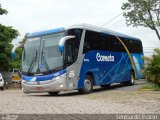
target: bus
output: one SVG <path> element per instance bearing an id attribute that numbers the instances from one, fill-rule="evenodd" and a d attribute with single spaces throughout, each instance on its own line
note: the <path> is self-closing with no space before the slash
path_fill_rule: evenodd
<path id="1" fill-rule="evenodd" d="M 21 67 L 22 75 L 22 89 L 24 93 L 32 93 L 47 92 L 51 95 L 58 94 L 60 91 L 77 90 L 81 93 L 86 94 L 90 93 L 93 89 L 93 86 L 107 87 L 114 83 L 122 83 L 128 85 L 133 85 L 136 79 L 141 79 L 143 76 L 143 70 L 144 64 L 142 43 L 140 39 L 136 38 L 113 31 L 99 27 L 94 26 L 87 24 L 81 24 L 77 25 L 73 25 L 68 27 L 64 27 L 50 30 L 37 32 L 28 34 L 26 42 L 24 45 L 18 45 L 23 46 L 22 61 L 22 69 Z M 15 51 L 18 47 L 14 47 L 12 51 L 14 57 Z"/>

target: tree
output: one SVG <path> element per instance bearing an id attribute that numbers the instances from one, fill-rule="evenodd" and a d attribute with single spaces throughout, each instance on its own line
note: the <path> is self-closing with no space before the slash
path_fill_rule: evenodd
<path id="1" fill-rule="evenodd" d="M 148 62 L 146 69 L 145 67 L 145 74 L 147 78 L 148 81 L 155 84 L 155 86 L 159 87 L 160 89 L 160 49 L 155 49 L 154 52 L 155 50 L 155 54 L 153 55 L 151 60 L 149 60 L 149 64 Z"/>
<path id="2" fill-rule="evenodd" d="M 14 69 L 20 69 L 21 67 L 21 58 L 22 52 L 22 48 L 18 48 L 17 50 L 16 48 L 16 57 L 13 62 L 13 60 L 11 60 L 10 65 L 10 69 L 16 68 Z"/>
<path id="3" fill-rule="evenodd" d="M 160 32 L 159 34 L 160 26 L 160 0 L 128 0 L 128 2 L 124 3 L 123 4 L 121 8 L 123 11 L 124 9 L 124 13 L 123 15 L 126 19 L 127 25 L 133 25 L 134 27 L 141 26 L 148 27 L 156 32 L 158 38 L 160 41 Z"/>
<path id="4" fill-rule="evenodd" d="M 11 45 L 12 40 L 16 38 L 19 34 L 17 30 L 14 29 L 10 26 L 5 26 L 1 24 L 0 25 L 0 71 L 5 71 L 3 70 L 7 71 L 9 70 L 13 67 L 12 63 L 13 65 L 11 57 L 11 51 L 13 47 L 12 43 Z M 1 8 L 1 3 L 0 6 L 0 15 L 6 14 L 8 13 L 7 10 Z"/>
<path id="5" fill-rule="evenodd" d="M 7 14 L 8 13 L 7 10 L 1 8 L 1 3 L 0 6 L 0 15 Z"/>
<path id="6" fill-rule="evenodd" d="M 27 40 L 27 35 L 30 33 L 27 33 L 24 35 L 24 39 L 23 37 L 22 41 L 19 42 L 19 44 L 25 44 Z"/>

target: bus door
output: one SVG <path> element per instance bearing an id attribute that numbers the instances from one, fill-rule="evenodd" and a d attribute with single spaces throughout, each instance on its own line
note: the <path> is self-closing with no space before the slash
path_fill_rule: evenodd
<path id="1" fill-rule="evenodd" d="M 64 62 L 66 67 L 72 64 L 76 61 L 78 54 L 78 53 L 75 47 L 75 40 L 73 39 L 69 39 L 71 40 L 66 41 L 65 49 L 64 58 Z"/>

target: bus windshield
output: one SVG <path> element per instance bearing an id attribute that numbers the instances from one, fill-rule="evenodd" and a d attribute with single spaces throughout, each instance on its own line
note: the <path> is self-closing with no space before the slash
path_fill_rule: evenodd
<path id="1" fill-rule="evenodd" d="M 22 56 L 22 71 L 24 72 L 37 74 L 39 73 L 48 72 L 52 70 L 57 70 L 61 68 L 62 68 L 63 64 L 63 57 L 60 52 L 59 50 L 59 46 L 58 45 L 61 38 L 65 36 L 65 33 L 56 33 L 58 34 L 54 34 L 40 37 L 30 38 L 29 37 L 24 47 L 23 53 Z"/>

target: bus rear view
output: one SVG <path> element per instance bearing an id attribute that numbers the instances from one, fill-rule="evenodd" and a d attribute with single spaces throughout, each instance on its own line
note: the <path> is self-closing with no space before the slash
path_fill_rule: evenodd
<path id="1" fill-rule="evenodd" d="M 47 92 L 52 95 L 61 92 L 59 91 L 74 90 L 79 90 L 80 93 L 90 93 L 94 86 L 108 87 L 113 83 L 122 83 L 130 85 L 133 85 L 135 79 L 141 79 L 143 76 L 143 63 L 144 65 L 143 56 L 142 44 L 139 39 L 135 38 L 108 30 L 85 24 L 80 25 L 75 25 L 65 28 L 61 28 L 44 31 L 40 32 L 32 33 L 28 35 L 27 40 L 24 46 L 22 57 L 22 88 L 24 93 L 30 93 Z M 14 49 L 12 52 L 14 53 Z"/>

